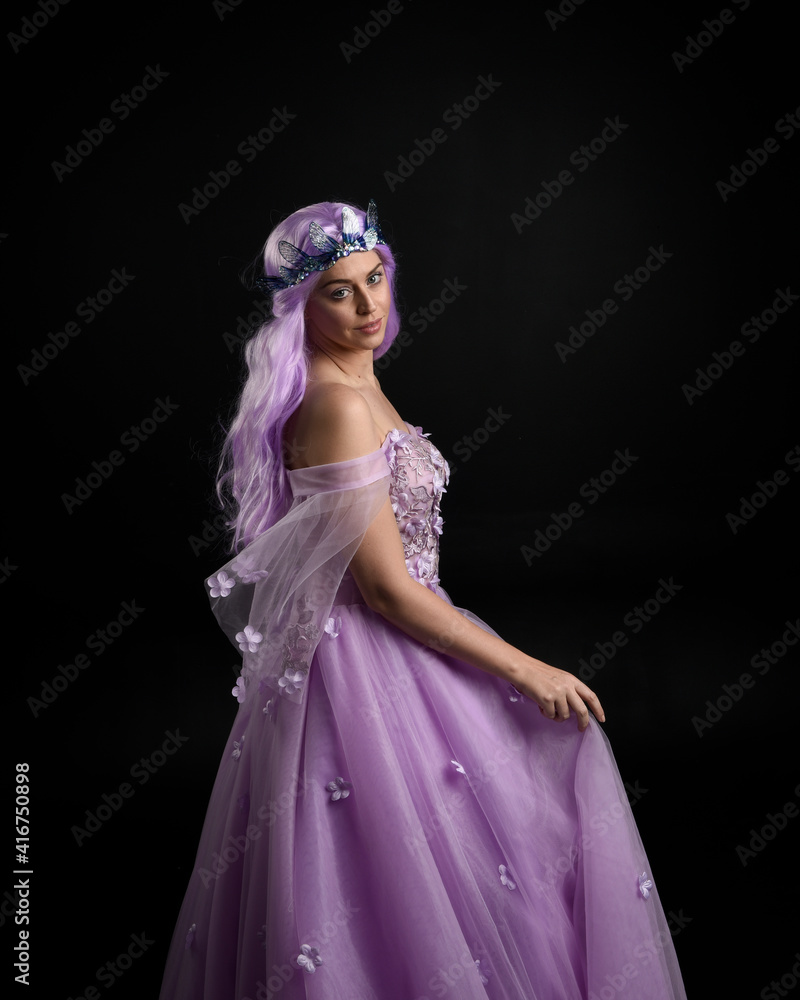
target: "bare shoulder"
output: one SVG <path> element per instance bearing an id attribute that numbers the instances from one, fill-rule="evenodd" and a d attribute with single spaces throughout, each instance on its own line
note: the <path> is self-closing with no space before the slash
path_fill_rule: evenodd
<path id="1" fill-rule="evenodd" d="M 302 402 L 288 428 L 291 438 L 286 443 L 289 452 L 295 459 L 293 467 L 304 467 L 342 461 L 368 454 L 380 447 L 380 437 L 368 402 L 357 389 L 337 382 L 310 383 Z"/>

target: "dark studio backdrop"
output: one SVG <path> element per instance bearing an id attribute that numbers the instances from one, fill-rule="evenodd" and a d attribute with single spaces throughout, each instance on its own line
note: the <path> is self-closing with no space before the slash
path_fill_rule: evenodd
<path id="1" fill-rule="evenodd" d="M 215 451 L 239 383 L 242 341 L 266 302 L 238 280 L 275 223 L 299 206 L 324 199 L 374 200 L 399 259 L 403 335 L 379 369 L 383 388 L 403 415 L 429 432 L 455 468 L 444 506 L 441 577 L 457 604 L 473 609 L 513 643 L 586 679 L 603 698 L 611 740 L 671 923 L 690 998 L 789 996 L 799 985 L 797 908 L 784 909 L 795 879 L 800 802 L 794 682 L 800 629 L 794 518 L 800 481 L 795 375 L 800 263 L 796 250 L 800 115 L 794 28 L 787 8 L 769 3 L 692 4 L 562 3 L 476 8 L 413 1 L 307 6 L 257 3 L 109 4 L 33 0 L 4 9 L 7 185 L 0 251 L 5 279 L 6 540 L 0 553 L 7 625 L 6 776 L 1 904 L 3 978 L 16 996 L 154 998 L 231 718 L 237 657 L 209 613 L 204 581 L 227 557 L 212 497 Z M 20 762 L 29 764 L 30 853 L 14 853 L 13 781 Z M 30 930 L 30 988 L 12 983 L 19 929 Z M 16 869 L 31 868 L 29 897 L 15 896 Z"/>

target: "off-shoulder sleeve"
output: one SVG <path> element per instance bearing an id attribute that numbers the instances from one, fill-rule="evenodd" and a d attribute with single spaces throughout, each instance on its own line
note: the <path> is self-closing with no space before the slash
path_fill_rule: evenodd
<path id="1" fill-rule="evenodd" d="M 361 458 L 289 472 L 289 479 L 294 499 L 288 513 L 206 581 L 214 613 L 222 629 L 243 654 L 243 681 L 246 690 L 265 684 L 294 702 L 301 702 L 311 662 L 341 580 L 365 533 L 388 495 L 389 469 L 385 454 L 380 449 Z"/>
<path id="2" fill-rule="evenodd" d="M 369 455 L 338 463 L 326 464 L 288 472 L 290 486 L 295 497 L 339 490 L 350 490 L 369 485 L 388 476 L 390 470 L 383 450 L 379 449 Z"/>

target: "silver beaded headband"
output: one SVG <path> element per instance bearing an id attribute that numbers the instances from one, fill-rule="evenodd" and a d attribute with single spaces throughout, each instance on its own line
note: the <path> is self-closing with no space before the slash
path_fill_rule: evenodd
<path id="1" fill-rule="evenodd" d="M 358 234 L 358 221 L 354 212 L 348 207 L 342 209 L 342 241 L 338 242 L 327 235 L 319 224 L 312 221 L 309 227 L 309 236 L 313 245 L 323 253 L 310 256 L 287 241 L 280 241 L 279 246 L 280 255 L 293 267 L 280 266 L 278 276 L 265 275 L 254 280 L 255 285 L 263 291 L 272 292 L 297 285 L 310 274 L 329 269 L 342 257 L 346 257 L 352 252 L 362 252 L 372 250 L 376 244 L 385 244 L 378 221 L 376 204 L 370 199 L 366 215 L 366 228 L 363 234 Z"/>

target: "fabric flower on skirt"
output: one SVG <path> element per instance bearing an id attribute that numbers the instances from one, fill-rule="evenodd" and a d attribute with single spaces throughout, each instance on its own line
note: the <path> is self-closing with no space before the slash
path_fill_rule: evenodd
<path id="1" fill-rule="evenodd" d="M 235 637 L 242 651 L 253 653 L 257 652 L 264 636 L 251 626 L 247 625 L 242 632 L 238 632 Z"/>
<path id="2" fill-rule="evenodd" d="M 481 983 L 486 986 L 489 982 L 489 978 L 484 972 L 481 967 L 481 959 L 475 959 L 474 962 L 477 971 L 480 977 Z M 488 973 L 488 969 L 484 971 Z"/>
<path id="3" fill-rule="evenodd" d="M 501 864 L 499 868 L 500 879 L 501 883 L 511 890 L 516 889 L 516 883 L 512 880 L 511 875 L 507 867 Z"/>
<path id="4" fill-rule="evenodd" d="M 331 801 L 337 801 L 348 797 L 352 788 L 352 783 L 345 781 L 342 777 L 338 777 L 326 784 L 326 789 L 333 794 L 330 795 Z"/>
<path id="5" fill-rule="evenodd" d="M 256 558 L 253 553 L 239 555 L 230 566 L 233 572 L 237 574 L 244 583 L 248 584 L 252 584 L 268 577 L 269 573 L 265 570 L 259 570 L 255 568 L 255 562 Z"/>
<path id="6" fill-rule="evenodd" d="M 315 973 L 317 967 L 321 966 L 323 963 L 317 948 L 305 944 L 301 946 L 301 954 L 296 958 L 297 965 L 304 969 L 308 973 Z"/>
<path id="7" fill-rule="evenodd" d="M 220 571 L 219 573 L 211 577 L 206 581 L 210 589 L 210 596 L 214 598 L 219 597 L 227 597 L 237 582 L 224 571 Z"/>
<path id="8" fill-rule="evenodd" d="M 245 700 L 245 680 L 243 676 L 239 676 L 234 687 L 231 692 L 240 704 Z"/>
<path id="9" fill-rule="evenodd" d="M 306 675 L 301 671 L 289 668 L 279 680 L 278 683 L 282 693 L 293 693 L 301 689 L 305 681 Z"/>

